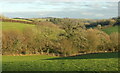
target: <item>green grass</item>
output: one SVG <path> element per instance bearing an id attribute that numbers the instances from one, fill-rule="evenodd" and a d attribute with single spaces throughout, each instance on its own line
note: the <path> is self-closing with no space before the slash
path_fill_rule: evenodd
<path id="1" fill-rule="evenodd" d="M 23 30 L 25 28 L 30 27 L 34 27 L 36 25 L 28 24 L 21 23 L 11 22 L 2 22 L 2 30 Z"/>
<path id="2" fill-rule="evenodd" d="M 3 56 L 2 64 L 3 66 L 3 71 L 118 71 L 118 53 L 101 53 L 99 54 L 94 54 L 78 56 L 70 57 L 54 57 L 45 55 L 23 56 Z"/>
<path id="3" fill-rule="evenodd" d="M 54 27 L 44 26 L 40 26 L 39 29 L 41 33 L 40 32 L 41 38 L 43 37 L 44 39 L 45 36 L 50 39 L 54 40 L 58 40 L 60 38 L 58 37 L 60 33 L 64 33 L 66 32 L 62 29 L 61 29 Z"/>
<path id="4" fill-rule="evenodd" d="M 31 20 L 38 21 L 45 21 L 49 19 L 47 19 L 37 18 L 33 19 L 35 18 L 31 19 Z"/>
<path id="5" fill-rule="evenodd" d="M 120 32 L 120 31 L 118 31 L 118 28 L 120 28 L 120 26 L 114 26 L 109 28 L 103 29 L 101 30 L 107 33 L 107 34 L 111 34 L 112 32 Z"/>
<path id="6" fill-rule="evenodd" d="M 47 26 L 41 25 L 43 26 L 39 26 L 39 30 L 41 39 L 43 39 L 45 36 L 49 38 L 50 39 L 57 40 L 58 39 L 58 35 L 61 33 L 65 33 L 65 31 L 56 27 L 54 27 L 46 25 Z M 34 27 L 36 27 L 36 25 L 28 24 L 21 23 L 11 22 L 2 22 L 2 28 L 1 28 L 0 29 L 5 30 L 18 30 L 22 31 L 27 28 L 33 28 L 34 30 L 38 29 Z M 0 26 L 1 27 L 1 25 Z"/>

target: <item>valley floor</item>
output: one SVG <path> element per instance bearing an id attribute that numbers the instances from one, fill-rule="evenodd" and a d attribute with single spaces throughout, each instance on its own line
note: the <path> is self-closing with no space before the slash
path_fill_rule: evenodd
<path id="1" fill-rule="evenodd" d="M 101 53 L 97 54 L 88 54 L 80 56 L 68 57 L 54 57 L 45 55 L 41 55 L 25 56 L 3 56 L 2 59 L 2 67 L 3 65 L 2 70 L 5 71 L 118 71 L 118 53 Z"/>

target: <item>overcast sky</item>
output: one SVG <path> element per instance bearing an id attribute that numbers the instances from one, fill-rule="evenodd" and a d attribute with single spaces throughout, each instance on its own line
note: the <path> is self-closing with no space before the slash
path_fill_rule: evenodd
<path id="1" fill-rule="evenodd" d="M 8 17 L 22 17 L 31 18 L 38 17 L 36 18 L 41 17 L 61 17 L 78 18 L 82 18 L 99 19 L 105 19 L 113 17 L 117 17 L 118 15 L 118 1 L 120 0 L 0 0 L 0 13 Z"/>

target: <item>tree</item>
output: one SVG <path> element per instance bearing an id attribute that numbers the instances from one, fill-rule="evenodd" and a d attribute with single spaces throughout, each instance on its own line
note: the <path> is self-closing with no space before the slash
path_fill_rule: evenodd
<path id="1" fill-rule="evenodd" d="M 97 30 L 93 29 L 89 29 L 88 28 L 87 33 L 86 35 L 88 36 L 86 36 L 89 50 L 93 52 L 97 50 L 97 47 L 100 43 L 100 39 L 98 34 L 97 36 Z"/>
<path id="2" fill-rule="evenodd" d="M 119 37 L 119 33 L 117 32 L 112 32 L 114 33 L 110 34 L 111 45 L 113 46 L 110 48 L 114 51 L 118 51 L 118 49 L 120 41 L 118 37 Z"/>
<path id="3" fill-rule="evenodd" d="M 113 25 L 117 22 L 116 21 L 112 19 L 112 20 L 109 21 L 109 25 Z"/>
<path id="4" fill-rule="evenodd" d="M 98 29 L 101 29 L 101 25 L 99 23 L 97 26 Z"/>

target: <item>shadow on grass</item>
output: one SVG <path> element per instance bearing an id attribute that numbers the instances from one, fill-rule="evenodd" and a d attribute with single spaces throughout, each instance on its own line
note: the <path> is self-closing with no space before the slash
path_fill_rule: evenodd
<path id="1" fill-rule="evenodd" d="M 111 53 L 95 53 L 91 54 L 79 55 L 74 56 L 64 57 L 55 58 L 45 59 L 46 60 L 62 60 L 75 59 L 103 59 L 114 58 L 118 58 L 118 52 L 113 52 Z"/>

